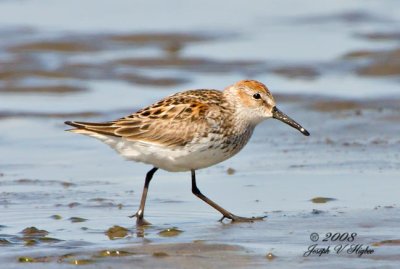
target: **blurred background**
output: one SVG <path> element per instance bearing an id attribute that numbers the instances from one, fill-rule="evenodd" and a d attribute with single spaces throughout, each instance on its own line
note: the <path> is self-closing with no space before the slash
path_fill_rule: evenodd
<path id="1" fill-rule="evenodd" d="M 37 112 L 63 111 L 104 110 L 135 107 L 153 100 L 152 95 L 164 95 L 185 88 L 222 88 L 244 77 L 254 78 L 265 82 L 274 93 L 314 94 L 347 97 L 369 97 L 398 93 L 399 58 L 399 4 L 397 0 L 337 1 L 255 1 L 250 4 L 237 1 L 205 1 L 190 3 L 183 1 L 143 1 L 119 0 L 112 3 L 105 1 L 46 1 L 23 0 L 19 1 L 0 1 L 0 7 L 1 111 L 18 112 L 26 104 Z M 84 102 L 89 97 L 93 102 Z M 140 98 L 134 95 L 140 91 Z"/>
<path id="2" fill-rule="evenodd" d="M 293 223 L 303 223 L 302 218 L 317 206 L 308 199 L 321 195 L 338 199 L 334 204 L 318 205 L 318 210 L 370 209 L 380 205 L 392 206 L 398 202 L 399 149 L 400 51 L 400 0 L 337 0 L 333 1 L 295 0 L 244 1 L 118 0 L 111 1 L 95 0 L 0 0 L 0 207 L 0 230 L 7 240 L 20 247 L 27 242 L 17 234 L 26 227 L 37 226 L 50 231 L 56 237 L 66 240 L 65 247 L 76 247 L 76 240 L 99 244 L 109 243 L 103 231 L 115 224 L 133 226 L 132 220 L 127 218 L 137 206 L 145 172 L 150 168 L 146 165 L 126 162 L 105 146 L 92 139 L 65 132 L 64 120 L 99 121 L 111 120 L 133 112 L 165 96 L 185 89 L 206 88 L 222 89 L 239 80 L 247 78 L 260 80 L 267 85 L 276 98 L 280 108 L 310 131 L 313 136 L 305 138 L 283 124 L 271 121 L 259 127 L 248 147 L 235 158 L 199 173 L 206 193 L 244 215 L 257 214 L 281 209 L 285 213 L 276 213 L 276 231 L 289 230 L 280 220 L 293 212 Z M 283 242 L 260 237 L 260 232 L 243 234 L 235 230 L 235 237 L 220 237 L 220 226 L 211 231 L 204 225 L 219 218 L 216 213 L 191 196 L 188 175 L 161 172 L 150 192 L 149 212 L 151 223 L 175 223 L 182 229 L 191 229 L 192 233 L 184 233 L 177 242 L 205 239 L 240 244 L 266 250 L 265 242 Z M 298 253 L 298 245 L 306 235 L 283 235 L 272 232 L 267 235 L 296 241 L 293 253 L 287 254 L 287 246 L 273 245 L 282 255 Z M 88 219 L 84 224 L 89 231 L 70 225 L 69 216 Z M 159 243 L 158 226 L 147 237 Z M 231 192 L 221 194 L 221 187 L 229 186 Z M 274 221 L 259 225 L 269 230 Z M 55 215 L 62 217 L 60 222 L 48 218 Z M 374 234 L 389 234 L 391 228 Z M 306 232 L 305 227 L 295 227 L 297 231 Z"/>

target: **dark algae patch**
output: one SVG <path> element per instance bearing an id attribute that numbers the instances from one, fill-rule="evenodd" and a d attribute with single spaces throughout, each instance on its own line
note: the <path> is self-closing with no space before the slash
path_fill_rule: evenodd
<path id="1" fill-rule="evenodd" d="M 322 112 L 332 112 L 349 110 L 353 110 L 362 108 L 362 104 L 358 102 L 350 100 L 332 100 L 328 101 L 323 100 L 319 101 L 316 101 L 311 104 L 312 109 Z"/>
<path id="2" fill-rule="evenodd" d="M 44 230 L 37 229 L 36 227 L 28 227 L 21 231 L 21 232 L 24 236 L 37 237 L 43 237 L 48 235 L 49 233 L 48 231 Z"/>
<path id="3" fill-rule="evenodd" d="M 109 35 L 107 39 L 114 41 L 130 43 L 147 44 L 151 44 L 158 43 L 156 44 L 165 43 L 179 43 L 200 42 L 211 41 L 214 37 L 208 35 L 204 35 L 188 33 L 139 33 L 135 34 L 134 33 L 130 34 Z"/>
<path id="4" fill-rule="evenodd" d="M 123 238 L 127 236 L 129 231 L 128 229 L 117 225 L 114 226 L 108 229 L 105 233 L 109 238 L 109 239 L 113 240 L 114 239 Z"/>
<path id="5" fill-rule="evenodd" d="M 228 175 L 232 175 L 236 173 L 236 170 L 233 168 L 229 167 L 226 171 L 226 172 Z"/>
<path id="6" fill-rule="evenodd" d="M 373 243 L 371 244 L 374 246 L 400 246 L 400 239 L 394 239 L 392 240 L 385 240 Z"/>
<path id="7" fill-rule="evenodd" d="M 87 219 L 79 217 L 72 217 L 68 219 L 73 223 L 79 223 L 87 221 Z"/>
<path id="8" fill-rule="evenodd" d="M 82 52 L 88 52 L 95 51 L 98 49 L 92 45 L 88 42 L 84 42 L 74 41 L 76 42 L 68 41 L 64 41 L 61 40 L 57 41 L 43 41 L 21 44 L 23 45 L 17 45 L 9 48 L 10 51 L 15 53 L 32 52 L 61 52 L 65 53 Z"/>
<path id="9" fill-rule="evenodd" d="M 19 257 L 18 260 L 19 263 L 46 263 L 51 261 L 51 258 L 47 257 L 38 257 L 22 256 L 23 257 Z"/>
<path id="10" fill-rule="evenodd" d="M 57 243 L 62 241 L 64 241 L 56 238 L 48 237 L 40 237 L 42 238 L 38 238 L 38 242 L 39 241 L 43 243 Z"/>
<path id="11" fill-rule="evenodd" d="M 64 72 L 53 70 L 21 70 L 17 69 L 15 70 L 6 70 L 0 71 L 0 80 L 12 80 L 24 78 L 35 77 L 46 78 L 50 79 L 69 78 L 68 74 L 64 73 Z"/>
<path id="12" fill-rule="evenodd" d="M 99 251 L 96 255 L 95 253 L 94 257 L 121 257 L 135 255 L 137 254 L 133 252 L 130 252 L 122 250 L 101 250 L 103 251 Z"/>
<path id="13" fill-rule="evenodd" d="M 183 231 L 178 229 L 174 227 L 172 228 L 168 228 L 163 230 L 158 233 L 160 236 L 165 237 L 172 237 L 180 235 Z"/>
<path id="14" fill-rule="evenodd" d="M 39 244 L 40 243 L 44 243 L 48 244 L 61 242 L 62 240 L 55 238 L 46 236 L 50 233 L 49 232 L 45 230 L 41 230 L 35 227 L 29 227 L 20 232 L 23 234 L 23 237 L 15 237 L 16 242 L 22 242 L 26 246 L 35 246 Z"/>
<path id="15" fill-rule="evenodd" d="M 159 258 L 167 257 L 170 255 L 165 252 L 155 252 L 154 251 L 153 256 Z"/>
<path id="16" fill-rule="evenodd" d="M 350 52 L 344 55 L 343 58 L 354 60 L 360 59 L 369 61 L 365 64 L 363 64 L 356 68 L 356 74 L 363 76 L 400 76 L 400 48 L 397 47 L 393 49 L 387 50 L 361 50 Z"/>
<path id="17" fill-rule="evenodd" d="M 335 198 L 323 197 L 314 197 L 316 198 L 312 198 L 310 201 L 313 203 L 319 203 L 317 204 L 324 203 L 325 203 L 337 200 Z"/>
<path id="18" fill-rule="evenodd" d="M 12 242 L 4 238 L 0 238 L 0 246 L 2 246 L 11 245 L 12 243 Z"/>
<path id="19" fill-rule="evenodd" d="M 77 202 L 72 202 L 68 204 L 68 207 L 71 208 L 77 207 L 81 205 L 81 203 Z M 83 221 L 78 221 L 80 220 L 76 218 L 70 218 L 71 222 L 81 222 Z"/>
<path id="20" fill-rule="evenodd" d="M 267 260 L 271 261 L 277 258 L 278 257 L 274 255 L 274 254 L 270 252 L 268 253 L 267 253 L 265 257 L 266 257 Z"/>

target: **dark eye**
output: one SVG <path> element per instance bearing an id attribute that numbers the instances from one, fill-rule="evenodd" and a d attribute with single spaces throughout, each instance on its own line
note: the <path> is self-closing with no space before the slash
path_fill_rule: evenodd
<path id="1" fill-rule="evenodd" d="M 261 99 L 261 95 L 259 93 L 255 93 L 253 96 L 254 99 Z"/>

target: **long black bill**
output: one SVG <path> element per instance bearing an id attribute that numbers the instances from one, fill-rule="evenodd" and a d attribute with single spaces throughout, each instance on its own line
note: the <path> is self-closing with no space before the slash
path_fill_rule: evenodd
<path id="1" fill-rule="evenodd" d="M 300 131 L 303 135 L 308 136 L 311 134 L 298 123 L 282 112 L 275 106 L 272 110 L 273 118 L 277 119 L 287 124 Z"/>

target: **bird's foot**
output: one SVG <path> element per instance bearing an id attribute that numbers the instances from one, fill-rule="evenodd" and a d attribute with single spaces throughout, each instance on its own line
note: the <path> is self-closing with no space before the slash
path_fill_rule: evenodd
<path id="1" fill-rule="evenodd" d="M 252 217 L 250 218 L 237 216 L 233 214 L 228 214 L 230 215 L 223 215 L 223 217 L 218 221 L 222 222 L 225 218 L 230 219 L 231 219 L 232 222 L 249 222 L 260 221 L 264 220 L 267 216 L 256 217 Z"/>
<path id="2" fill-rule="evenodd" d="M 143 215 L 141 215 L 137 213 L 134 214 L 128 217 L 131 218 L 137 217 L 136 218 L 136 225 L 139 226 L 144 226 L 151 225 L 151 223 L 145 220 Z"/>

